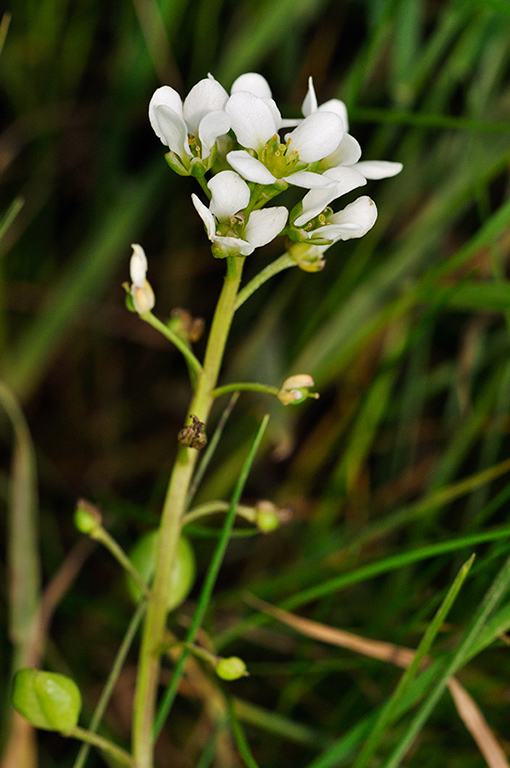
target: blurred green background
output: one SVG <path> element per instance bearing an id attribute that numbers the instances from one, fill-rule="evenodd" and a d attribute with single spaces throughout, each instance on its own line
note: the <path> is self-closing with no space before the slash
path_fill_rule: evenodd
<path id="1" fill-rule="evenodd" d="M 311 74 L 320 101 L 342 97 L 365 158 L 403 161 L 400 176 L 366 185 L 380 212 L 377 224 L 365 238 L 333 246 L 319 275 L 290 270 L 265 285 L 237 314 L 222 381 L 253 379 L 276 385 L 291 373 L 312 373 L 322 398 L 293 410 L 254 394 L 241 395 L 196 500 L 228 499 L 262 414 L 271 413 L 266 439 L 246 489 L 246 501 L 268 498 L 293 509 L 293 521 L 271 536 L 239 536 L 231 544 L 205 629 L 223 652 L 244 657 L 252 676 L 228 687 L 256 762 L 265 768 L 352 766 L 373 717 L 392 693 L 399 675 L 395 666 L 306 638 L 273 621 L 263 623 L 244 598 L 245 589 L 315 620 L 368 637 L 415 648 L 459 568 L 474 551 L 478 557 L 433 650 L 440 659 L 455 648 L 508 552 L 510 328 L 508 165 L 510 160 L 510 4 L 505 0 L 238 0 L 95 0 L 14 0 L 0 60 L 1 107 L 0 176 L 0 402 L 9 417 L 0 420 L 2 524 L 2 701 L 7 700 L 13 640 L 18 650 L 26 640 L 26 619 L 38 598 L 38 569 L 44 587 L 61 568 L 72 583 L 61 588 L 44 651 L 43 666 L 74 676 L 84 694 L 84 724 L 90 717 L 132 612 L 118 568 L 104 550 L 82 551 L 71 517 L 80 495 L 100 505 L 112 534 L 128 549 L 157 518 L 189 396 L 186 371 L 178 353 L 123 306 L 131 242 L 143 243 L 157 299 L 155 313 L 165 321 L 176 306 L 210 321 L 225 265 L 213 259 L 191 201 L 194 181 L 173 176 L 146 116 L 153 89 L 166 82 L 184 94 L 209 71 L 227 88 L 240 73 L 255 70 L 266 76 L 284 116 L 298 115 Z M 243 766 L 230 725 L 212 716 L 198 693 L 184 689 L 163 738 L 159 766 Z M 502 597 L 488 648 L 459 675 L 509 753 L 510 664 L 504 633 L 510 624 Z M 407 766 L 481 766 L 481 754 L 445 693 L 405 761 Z M 103 727 L 114 739 L 127 744 L 135 659 L 132 653 L 120 679 Z M 77 745 L 47 733 L 39 736 L 38 766 L 73 766 Z M 407 731 L 412 702 L 387 730 L 370 765 L 382 765 Z M 280 253 L 281 243 L 247 258 L 248 279 Z M 200 529 L 193 534 L 202 575 L 214 541 Z M 176 620 L 186 626 L 195 592 Z M 93 753 L 86 765 L 104 766 L 103 758 Z M 16 589 L 9 575 L 9 561 L 16 566 Z M 33 546 L 34 524 L 41 542 Z"/>

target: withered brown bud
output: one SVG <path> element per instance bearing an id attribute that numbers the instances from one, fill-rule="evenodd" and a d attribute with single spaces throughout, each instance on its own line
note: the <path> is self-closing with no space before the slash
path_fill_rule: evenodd
<path id="1" fill-rule="evenodd" d="M 193 422 L 179 431 L 178 436 L 178 440 L 181 445 L 199 450 L 203 449 L 207 443 L 207 438 L 205 432 L 205 424 L 200 421 L 196 415 L 190 413 L 190 417 Z"/>
<path id="2" fill-rule="evenodd" d="M 193 317 L 186 309 L 180 308 L 174 308 L 171 313 L 171 319 L 169 325 L 181 338 L 192 343 L 198 341 L 202 336 L 205 325 L 204 319 L 200 317 Z"/>

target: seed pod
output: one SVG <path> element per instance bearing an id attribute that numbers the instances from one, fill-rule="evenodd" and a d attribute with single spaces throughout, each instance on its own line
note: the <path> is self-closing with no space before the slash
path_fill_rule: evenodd
<path id="1" fill-rule="evenodd" d="M 61 674 L 42 671 L 32 668 L 23 668 L 18 671 L 14 677 L 12 695 L 12 702 L 15 709 L 37 728 L 53 731 L 58 731 L 65 734 L 71 732 L 77 724 L 82 705 L 80 692 L 73 680 Z"/>
<path id="2" fill-rule="evenodd" d="M 187 537 L 181 536 L 178 546 L 176 560 L 170 578 L 167 607 L 168 611 L 172 610 L 180 605 L 186 598 L 194 584 L 196 569 L 194 552 Z M 152 581 L 155 569 L 159 534 L 159 530 L 153 530 L 143 535 L 131 551 L 129 556 L 132 563 L 144 582 L 149 586 Z M 129 593 L 135 602 L 139 602 L 143 596 L 141 586 L 130 576 L 126 576 L 126 582 Z"/>

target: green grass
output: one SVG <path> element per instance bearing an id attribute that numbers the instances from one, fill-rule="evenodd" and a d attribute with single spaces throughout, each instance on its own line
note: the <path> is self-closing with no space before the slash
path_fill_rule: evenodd
<path id="1" fill-rule="evenodd" d="M 509 664 L 504 635 L 510 629 L 506 558 L 508 554 L 510 325 L 508 164 L 510 159 L 510 11 L 505 0 L 428 3 L 423 0 L 266 1 L 169 0 L 99 3 L 15 0 L 0 59 L 2 104 L 0 230 L 0 348 L 2 471 L 0 478 L 4 548 L 1 573 L 4 670 L 0 695 L 7 700 L 11 660 L 26 649 L 27 623 L 38 597 L 38 571 L 44 589 L 80 537 L 71 525 L 75 500 L 81 495 L 102 506 L 107 527 L 127 549 L 157 519 L 188 397 L 186 370 L 177 353 L 125 309 L 122 282 L 127 279 L 131 241 L 145 245 L 161 320 L 180 305 L 210 322 L 224 267 L 211 257 L 189 197 L 195 186 L 170 172 L 147 119 L 147 104 L 155 87 L 166 81 L 183 93 L 210 70 L 227 87 L 244 70 L 265 74 L 283 111 L 297 115 L 311 73 L 321 102 L 336 95 L 348 103 L 352 132 L 361 142 L 365 159 L 400 160 L 405 166 L 400 176 L 366 186 L 380 213 L 375 227 L 365 238 L 332 247 L 323 273 L 282 272 L 246 301 L 237 314 L 221 383 L 251 379 L 278 386 L 290 373 L 312 373 L 322 398 L 288 410 L 256 393 L 241 393 L 197 491 L 196 503 L 231 498 L 261 417 L 271 414 L 261 449 L 245 486 L 243 501 L 269 498 L 294 510 L 293 520 L 271 536 L 238 536 L 231 540 L 203 626 L 213 647 L 245 659 L 252 676 L 217 688 L 221 707 L 200 720 L 204 702 L 181 689 L 160 739 L 174 765 L 321 768 L 360 765 L 478 768 L 484 761 L 443 688 L 452 669 L 481 708 L 492 731 L 507 750 Z M 95 550 L 59 595 L 40 664 L 76 678 L 85 700 L 82 724 L 89 722 L 133 612 L 115 565 L 106 552 Z M 417 648 L 460 570 L 473 552 L 474 563 L 429 650 L 434 662 L 396 693 L 401 673 L 393 665 L 306 637 L 250 607 L 246 591 L 314 620 L 376 640 Z M 135 653 L 129 651 L 100 730 L 125 746 L 129 743 L 129 703 Z M 78 748 L 56 736 L 40 734 L 32 768 L 73 767 Z M 195 535 L 201 582 L 182 610 L 176 632 L 188 626 L 218 539 Z M 282 251 L 271 248 L 247 258 L 246 282 Z M 9 584 L 9 561 L 19 567 L 23 600 Z M 93 751 L 85 765 L 95 768 L 104 764 Z M 6 717 L 0 745 L 6 746 L 11 728 Z M 32 546 L 37 516 L 39 548 Z"/>

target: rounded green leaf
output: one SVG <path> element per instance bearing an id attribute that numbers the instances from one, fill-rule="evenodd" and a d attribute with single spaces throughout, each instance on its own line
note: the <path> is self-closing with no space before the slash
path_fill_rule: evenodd
<path id="1" fill-rule="evenodd" d="M 168 611 L 173 610 L 185 600 L 193 585 L 195 578 L 196 569 L 194 552 L 187 537 L 181 536 L 178 546 L 176 561 L 171 574 L 167 607 Z M 154 575 L 159 534 L 159 529 L 144 534 L 132 550 L 129 556 L 134 567 L 146 584 L 150 585 Z M 143 595 L 141 588 L 132 577 L 128 575 L 126 580 L 128 591 L 135 602 L 139 602 Z"/>
<path id="2" fill-rule="evenodd" d="M 61 674 L 42 671 L 31 668 L 25 668 L 19 670 L 15 675 L 13 682 L 12 701 L 14 708 L 28 720 L 34 726 L 42 729 L 67 733 L 71 731 L 77 724 L 82 705 L 80 692 L 73 680 Z"/>

